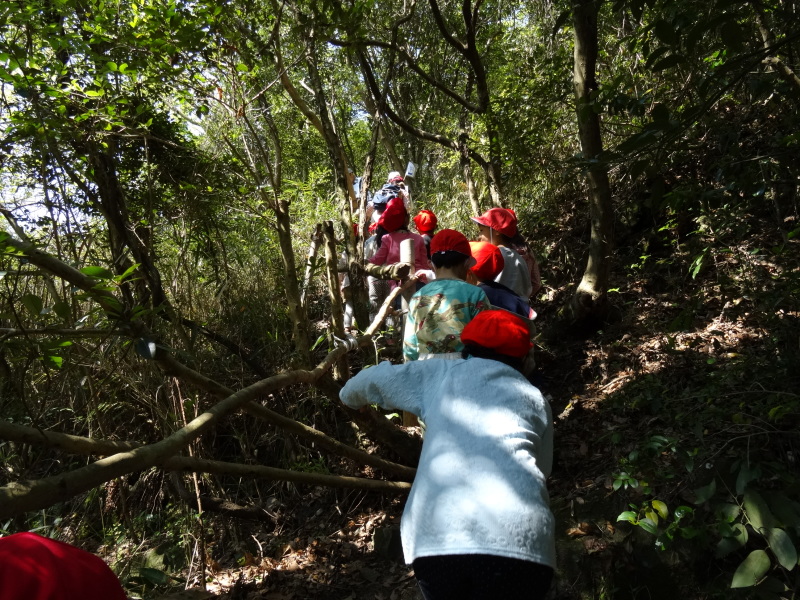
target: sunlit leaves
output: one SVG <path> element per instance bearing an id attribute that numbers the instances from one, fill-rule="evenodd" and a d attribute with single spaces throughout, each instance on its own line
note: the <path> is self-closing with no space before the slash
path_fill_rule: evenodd
<path id="1" fill-rule="evenodd" d="M 735 572 L 731 584 L 730 588 L 737 588 L 750 587 L 756 585 L 759 581 L 767 572 L 772 564 L 766 551 L 758 549 L 751 552 L 747 557 L 739 566 Z"/>

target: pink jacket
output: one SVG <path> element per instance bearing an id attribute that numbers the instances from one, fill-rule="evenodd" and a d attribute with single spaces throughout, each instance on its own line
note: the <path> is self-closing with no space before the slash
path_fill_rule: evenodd
<path id="1" fill-rule="evenodd" d="M 368 262 L 379 265 L 387 265 L 396 263 L 400 261 L 400 244 L 403 240 L 410 239 L 414 239 L 415 253 L 414 269 L 411 273 L 421 270 L 429 270 L 430 266 L 428 261 L 426 248 L 424 240 L 419 234 L 414 233 L 403 230 L 399 230 L 394 232 L 386 234 L 381 238 L 381 245 L 375 254 Z M 393 281 L 391 287 L 396 285 Z"/>

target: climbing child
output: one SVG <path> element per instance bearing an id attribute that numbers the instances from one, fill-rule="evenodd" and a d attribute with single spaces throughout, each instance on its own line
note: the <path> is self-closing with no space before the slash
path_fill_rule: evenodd
<path id="1" fill-rule="evenodd" d="M 413 219 L 414 225 L 419 233 L 425 241 L 429 259 L 430 257 L 430 243 L 437 226 L 437 217 L 431 210 L 421 210 Z"/>
<path id="2" fill-rule="evenodd" d="M 420 235 L 408 231 L 409 217 L 401 198 L 394 198 L 389 201 L 378 222 L 375 234 L 377 249 L 374 255 L 364 267 L 368 274 L 383 279 L 390 279 L 390 285 L 392 289 L 397 285 L 396 280 L 409 275 L 410 268 L 400 263 L 400 243 L 407 239 L 413 239 L 415 243 L 414 273 L 421 273 L 422 277 L 429 268 L 424 241 Z"/>
<path id="3" fill-rule="evenodd" d="M 340 398 L 349 407 L 358 408 L 375 403 L 384 408 L 399 409 L 417 414 L 426 424 L 425 440 L 417 471 L 401 520 L 401 538 L 406 562 L 412 565 L 425 600 L 464 599 L 542 600 L 547 593 L 555 566 L 555 519 L 550 509 L 546 481 L 552 467 L 553 433 L 551 410 L 540 392 L 518 371 L 531 346 L 526 326 L 518 316 L 500 309 L 480 312 L 460 333 L 465 357 L 457 360 L 427 360 L 395 365 L 385 362 L 359 372 L 341 389 Z"/>
<path id="4" fill-rule="evenodd" d="M 509 288 L 495 280 L 504 268 L 504 259 L 501 250 L 488 242 L 470 242 L 471 253 L 476 263 L 470 270 L 471 277 L 467 277 L 469 282 L 473 277 L 478 286 L 485 292 L 493 308 L 501 308 L 517 314 L 526 319 L 534 319 L 536 314 L 527 301 L 520 297 Z"/>
<path id="5" fill-rule="evenodd" d="M 539 281 L 538 266 L 533 269 L 517 251 L 513 249 L 513 240 L 518 239 L 517 219 L 515 213 L 509 209 L 499 208 L 492 208 L 480 216 L 470 218 L 479 225 L 478 241 L 485 241 L 499 247 L 504 257 L 504 269 L 495 280 L 511 289 L 523 299 L 528 300 L 534 292 L 534 278 L 537 292 L 541 285 Z"/>
<path id="6" fill-rule="evenodd" d="M 491 307 L 486 294 L 479 288 L 464 281 L 469 269 L 474 263 L 468 240 L 463 234 L 451 229 L 442 229 L 431 241 L 431 260 L 437 278 L 423 287 L 411 298 L 404 332 L 403 351 L 406 361 L 433 358 L 459 358 L 463 347 L 460 337 L 461 331 L 478 313 Z"/>

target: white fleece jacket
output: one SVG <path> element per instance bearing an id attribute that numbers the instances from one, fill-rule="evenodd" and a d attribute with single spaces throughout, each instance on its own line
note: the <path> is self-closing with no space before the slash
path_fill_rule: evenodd
<path id="1" fill-rule="evenodd" d="M 386 362 L 362 371 L 346 384 L 340 394 L 341 401 L 354 409 L 374 402 L 386 408 L 402 409 L 418 415 L 427 425 L 419 467 L 401 521 L 401 534 L 406 562 L 425 556 L 460 554 L 488 554 L 528 560 L 555 568 L 554 518 L 550 510 L 546 482 L 552 466 L 553 429 L 550 407 L 539 391 L 514 369 L 497 361 L 472 357 L 468 359 L 417 361 L 397 366 Z"/>

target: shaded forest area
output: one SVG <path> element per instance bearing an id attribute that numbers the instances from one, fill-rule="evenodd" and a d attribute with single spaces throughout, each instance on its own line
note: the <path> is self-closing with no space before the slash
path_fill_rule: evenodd
<path id="1" fill-rule="evenodd" d="M 79 545 L 106 558 L 132 597 L 323 598 L 418 598 L 414 580 L 397 553 L 396 529 L 421 442 L 417 430 L 400 427 L 398 415 L 347 411 L 337 397 L 348 375 L 380 359 L 401 360 L 394 331 L 369 330 L 362 258 L 367 190 L 380 188 L 388 171 L 418 165 L 410 190 L 414 207 L 435 211 L 441 225 L 476 235 L 470 218 L 495 205 L 513 208 L 539 261 L 544 285 L 538 296 L 538 380 L 556 415 L 555 469 L 549 485 L 559 533 L 556 598 L 796 598 L 800 544 L 800 394 L 800 241 L 800 27 L 795 1 L 618 0 L 614 2 L 405 2 L 392 6 L 360 1 L 230 2 L 45 0 L 8 2 L 0 10 L 0 176 L 4 225 L 0 239 L 0 534 L 31 530 Z M 345 347 L 337 261 L 346 250 L 360 347 Z M 347 170 L 362 178 L 358 193 Z"/>

